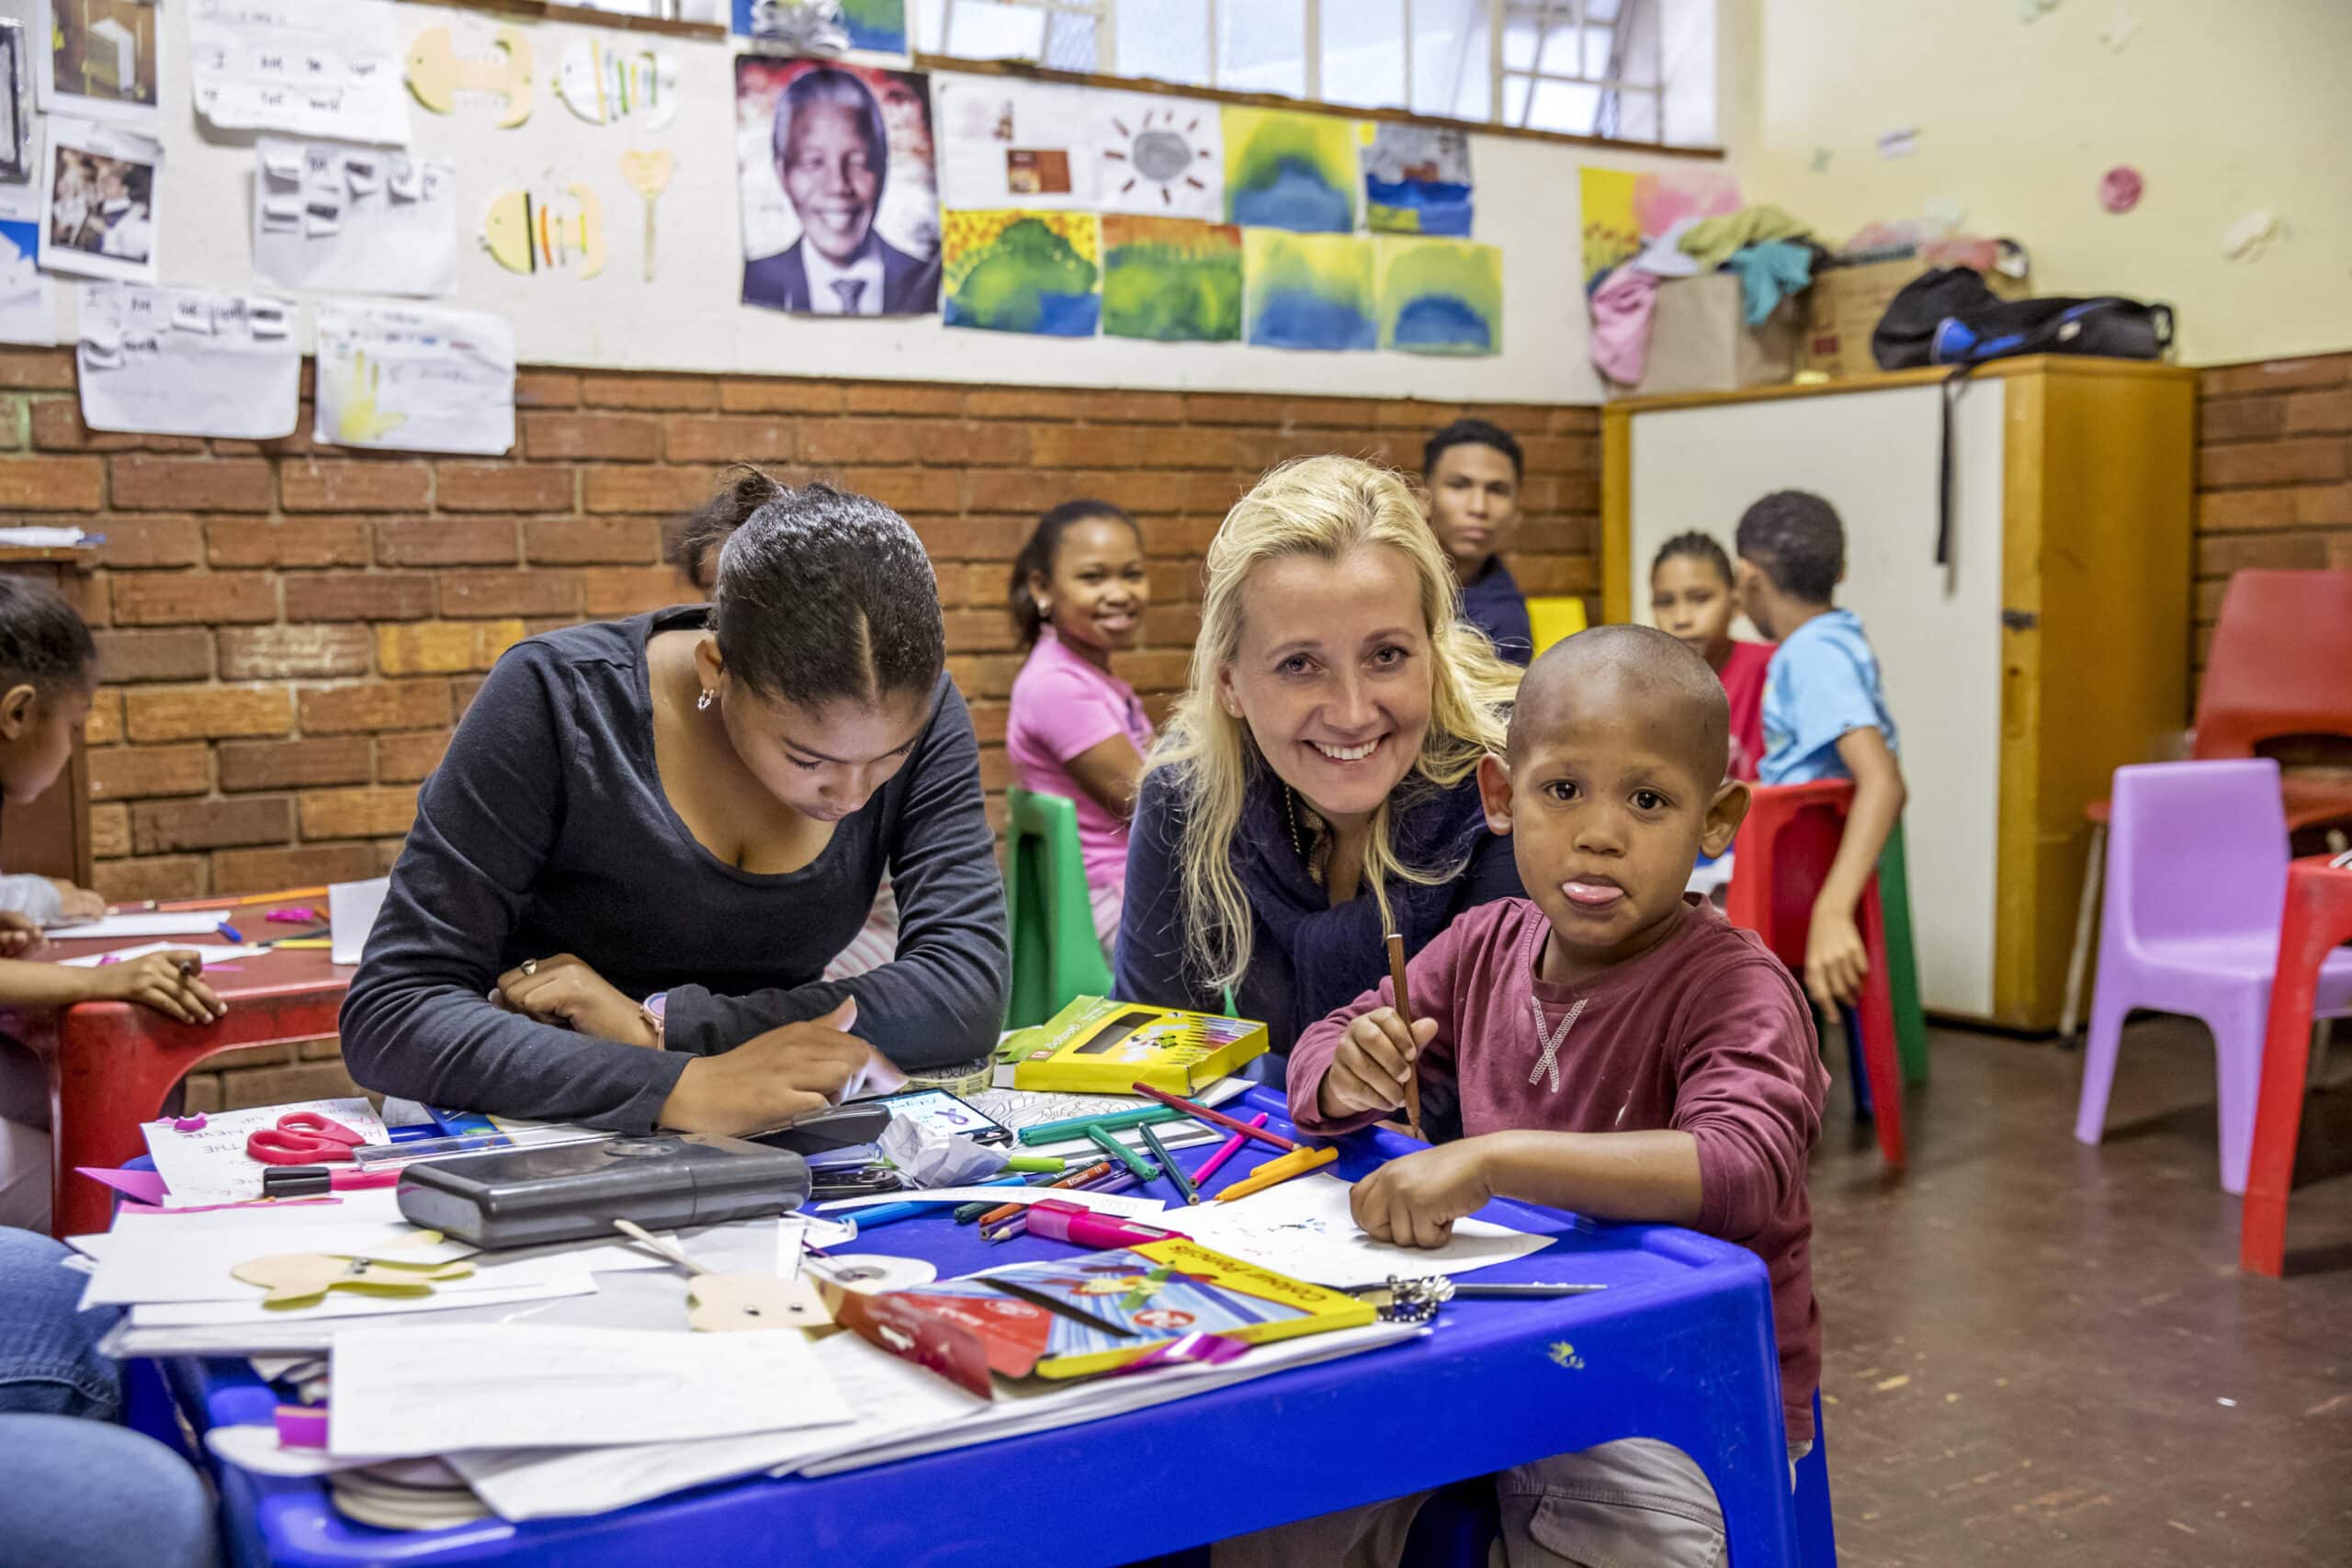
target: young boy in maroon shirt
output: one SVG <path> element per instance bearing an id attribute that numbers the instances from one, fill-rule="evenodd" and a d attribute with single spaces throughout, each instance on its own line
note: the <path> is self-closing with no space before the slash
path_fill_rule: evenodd
<path id="1" fill-rule="evenodd" d="M 1571 1210 L 1600 1219 L 1675 1223 L 1746 1245 L 1761 1257 L 1771 1277 L 1791 1459 L 1810 1446 L 1821 1337 L 1810 1271 L 1806 1163 L 1826 1086 L 1808 1010 L 1793 978 L 1759 942 L 1682 893 L 1699 852 L 1721 855 L 1747 809 L 1747 785 L 1724 779 L 1729 718 L 1723 687 L 1702 658 L 1657 629 L 1615 625 L 1575 635 L 1534 662 L 1520 692 L 1505 758 L 1486 757 L 1478 774 L 1490 828 L 1510 835 L 1528 899 L 1504 899 L 1464 913 L 1408 966 L 1416 1020 L 1400 1020 L 1385 982 L 1307 1031 L 1293 1053 L 1288 1077 L 1292 1113 L 1303 1131 L 1341 1134 L 1395 1112 L 1416 1066 L 1431 1099 L 1458 1102 L 1463 1137 L 1391 1162 L 1353 1188 L 1354 1218 L 1374 1238 L 1429 1247 L 1443 1244 L 1454 1222 L 1499 1195 Z M 1711 1488 L 1685 1455 L 1638 1438 L 1519 1467 L 1499 1478 L 1510 1562 L 1715 1561 L 1723 1535 Z"/>

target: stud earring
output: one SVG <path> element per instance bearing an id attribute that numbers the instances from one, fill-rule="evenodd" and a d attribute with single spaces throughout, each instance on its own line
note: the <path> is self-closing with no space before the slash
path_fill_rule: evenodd
<path id="1" fill-rule="evenodd" d="M 703 688 L 695 705 L 698 711 L 709 709 L 717 694 L 714 688 Z"/>
<path id="2" fill-rule="evenodd" d="M 1041 617 L 1050 620 L 1051 615 L 1051 605 L 1050 601 L 1043 597 L 1038 597 L 1035 602 L 1038 612 Z"/>

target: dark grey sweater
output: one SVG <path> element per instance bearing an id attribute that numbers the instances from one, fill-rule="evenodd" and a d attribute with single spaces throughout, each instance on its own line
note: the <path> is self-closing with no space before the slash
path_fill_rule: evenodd
<path id="1" fill-rule="evenodd" d="M 694 838 L 663 793 L 656 766 L 646 647 L 653 632 L 705 625 L 706 607 L 687 606 L 543 634 L 508 651 L 480 691 L 430 780 L 340 1019 L 345 1063 L 359 1084 L 431 1104 L 639 1132 L 651 1126 L 690 1055 L 721 1053 L 764 1031 L 826 1013 L 846 995 L 858 999 L 857 1033 L 908 1067 L 972 1058 L 991 1047 L 1005 1005 L 1010 961 L 1003 892 L 982 800 L 976 739 L 963 698 L 943 674 L 927 727 L 905 764 L 804 869 L 781 875 L 746 873 L 715 857 Z M 493 1009 L 485 998 L 499 974 L 526 959 L 572 953 L 632 999 L 667 990 L 665 1052 L 600 1041 Z M 822 982 L 821 971 L 863 926 L 887 865 L 902 917 L 895 962 L 848 982 Z"/>

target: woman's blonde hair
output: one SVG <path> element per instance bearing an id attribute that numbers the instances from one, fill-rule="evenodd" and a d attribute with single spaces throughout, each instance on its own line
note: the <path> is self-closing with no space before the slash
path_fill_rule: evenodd
<path id="1" fill-rule="evenodd" d="M 1331 563 L 1362 547 L 1388 547 L 1407 558 L 1418 582 L 1432 674 L 1431 719 L 1410 771 L 1374 814 L 1361 871 L 1387 925 L 1389 880 L 1435 884 L 1460 874 L 1461 866 L 1419 867 L 1403 863 L 1391 841 L 1395 800 L 1415 776 L 1442 790 L 1460 784 L 1486 752 L 1503 750 L 1505 720 L 1521 672 L 1498 660 L 1485 634 L 1461 619 L 1456 579 L 1408 482 L 1395 471 L 1358 459 L 1331 456 L 1294 460 L 1271 471 L 1230 511 L 1206 551 L 1202 623 L 1185 691 L 1149 758 L 1147 773 L 1169 770 L 1185 813 L 1177 858 L 1185 895 L 1185 960 L 1209 988 L 1238 987 L 1251 961 L 1253 922 L 1231 852 L 1250 776 L 1266 764 L 1244 720 L 1227 715 L 1216 697 L 1219 672 L 1238 658 L 1242 632 L 1242 590 L 1250 574 L 1266 560 L 1304 554 Z"/>

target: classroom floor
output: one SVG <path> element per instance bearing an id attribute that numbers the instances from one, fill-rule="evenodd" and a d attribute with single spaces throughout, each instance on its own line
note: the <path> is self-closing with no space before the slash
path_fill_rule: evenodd
<path id="1" fill-rule="evenodd" d="M 1912 1173 L 1896 1187 L 1883 1185 L 1875 1146 L 1836 1087 L 1812 1168 L 1815 1281 L 1826 1321 L 1825 1423 L 1841 1562 L 1864 1567 L 2030 1562 L 2044 1568 L 2343 1564 L 2352 1561 L 2352 1040 L 2339 1052 L 2305 1119 L 2284 1283 L 2237 1272 L 2238 1202 L 2218 1188 L 2212 1053 L 2203 1028 L 2182 1019 L 2147 1018 L 2126 1032 L 2103 1145 L 2086 1149 L 2071 1139 L 2082 1055 L 2050 1044 L 1948 1030 L 1935 1031 L 1932 1082 L 1905 1101 Z"/>

